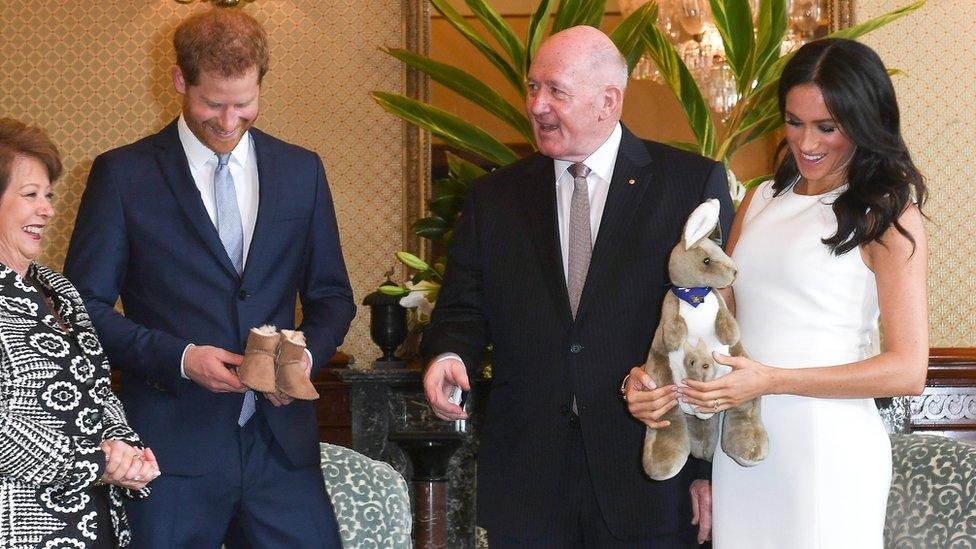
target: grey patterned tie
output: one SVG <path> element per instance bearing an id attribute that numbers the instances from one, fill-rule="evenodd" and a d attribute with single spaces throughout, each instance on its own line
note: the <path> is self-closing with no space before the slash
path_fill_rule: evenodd
<path id="1" fill-rule="evenodd" d="M 592 241 L 590 223 L 590 209 L 588 192 L 587 177 L 591 171 L 588 167 L 581 163 L 574 163 L 568 169 L 574 179 L 574 189 L 571 201 L 568 246 L 568 267 L 567 286 L 572 313 L 575 319 L 577 312 L 591 257 L 592 247 Z"/>
<path id="2" fill-rule="evenodd" d="M 228 165 L 231 153 L 218 154 L 218 165 L 214 174 L 214 192 L 216 208 L 216 221 L 219 237 L 228 255 L 238 274 L 241 274 L 243 267 L 243 227 L 233 178 Z M 238 422 L 239 427 L 245 425 L 255 412 L 256 406 L 256 396 L 253 391 L 249 390 L 245 393 L 243 403 Z"/>
<path id="3" fill-rule="evenodd" d="M 243 267 L 243 230 L 240 210 L 238 205 L 234 181 L 228 165 L 231 153 L 218 154 L 218 165 L 214 174 L 214 192 L 216 208 L 216 221 L 219 237 L 228 255 L 238 274 L 241 274 Z"/>

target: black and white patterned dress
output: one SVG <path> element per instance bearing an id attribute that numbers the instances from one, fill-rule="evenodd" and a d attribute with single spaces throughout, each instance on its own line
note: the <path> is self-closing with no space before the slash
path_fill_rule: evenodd
<path id="1" fill-rule="evenodd" d="M 85 549 L 128 546 L 131 536 L 122 506 L 122 497 L 146 497 L 149 488 L 136 492 L 95 484 L 105 470 L 105 455 L 100 449 L 101 441 L 115 438 L 141 448 L 143 443 L 127 424 L 122 405 L 111 390 L 109 366 L 77 290 L 63 276 L 50 269 L 31 264 L 25 278 L 0 263 L 0 548 Z M 45 293 L 68 329 L 66 334 L 45 303 Z"/>

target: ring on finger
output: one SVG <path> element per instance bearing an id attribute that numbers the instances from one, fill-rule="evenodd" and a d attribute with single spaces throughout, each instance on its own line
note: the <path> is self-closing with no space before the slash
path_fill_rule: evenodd
<path id="1" fill-rule="evenodd" d="M 717 410 L 719 405 L 718 402 L 717 398 L 716 400 L 713 400 L 712 406 L 713 410 Z"/>

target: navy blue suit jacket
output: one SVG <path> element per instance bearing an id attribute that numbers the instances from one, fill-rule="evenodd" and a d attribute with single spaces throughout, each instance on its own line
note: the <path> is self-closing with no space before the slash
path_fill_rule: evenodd
<path id="1" fill-rule="evenodd" d="M 187 344 L 212 345 L 242 354 L 249 329 L 266 323 L 288 330 L 296 324 L 296 296 L 301 299 L 304 331 L 313 360 L 313 373 L 330 359 L 345 335 L 356 311 L 340 246 L 332 199 L 321 160 L 315 153 L 284 142 L 252 128 L 259 176 L 259 209 L 244 271 L 239 276 L 230 262 L 193 181 L 174 121 L 159 133 L 101 155 L 93 163 L 66 259 L 65 274 L 78 287 L 112 366 L 121 371 L 121 397 L 133 428 L 155 452 L 162 470 L 170 474 L 201 475 L 221 465 L 227 451 L 236 447 L 243 394 L 211 392 L 180 375 L 181 358 Z M 299 401 L 277 408 L 261 397 L 257 402 L 292 465 L 300 468 L 318 463 L 318 435 L 313 403 Z M 119 296 L 125 311 L 124 316 L 113 309 Z"/>

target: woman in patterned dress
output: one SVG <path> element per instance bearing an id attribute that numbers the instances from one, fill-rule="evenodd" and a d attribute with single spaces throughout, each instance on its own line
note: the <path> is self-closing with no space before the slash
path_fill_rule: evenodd
<path id="1" fill-rule="evenodd" d="M 0 117 L 0 548 L 82 549 L 127 546 L 131 540 L 122 505 L 122 497 L 147 497 L 149 490 L 146 485 L 160 474 L 156 460 L 127 424 L 122 405 L 110 389 L 109 367 L 78 292 L 61 274 L 34 262 L 41 250 L 43 235 L 54 214 L 51 182 L 59 176 L 62 168 L 58 151 L 42 130 Z"/>

